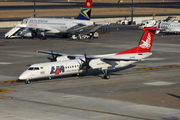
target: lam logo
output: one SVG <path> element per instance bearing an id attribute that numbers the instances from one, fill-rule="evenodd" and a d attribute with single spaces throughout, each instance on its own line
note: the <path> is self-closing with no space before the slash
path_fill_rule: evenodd
<path id="1" fill-rule="evenodd" d="M 51 70 L 50 74 L 53 74 L 58 75 L 59 73 L 63 73 L 64 71 L 64 66 L 62 65 L 60 66 L 56 66 L 56 69 L 53 65 L 51 68 Z"/>
<path id="2" fill-rule="evenodd" d="M 151 46 L 150 42 L 151 44 L 151 36 L 149 32 L 146 40 L 147 41 L 142 40 L 143 43 L 140 45 L 140 47 L 145 49 L 145 48 L 149 49 Z"/>

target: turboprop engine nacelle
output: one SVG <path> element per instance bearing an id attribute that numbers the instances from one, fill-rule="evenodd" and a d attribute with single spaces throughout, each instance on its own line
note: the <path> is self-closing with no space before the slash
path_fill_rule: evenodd
<path id="1" fill-rule="evenodd" d="M 62 61 L 71 60 L 66 56 L 60 56 L 55 59 L 58 61 Z"/>
<path id="2" fill-rule="evenodd" d="M 108 64 L 108 62 L 105 62 L 99 59 L 94 59 L 90 61 L 89 64 L 91 68 L 96 69 L 101 69 L 103 67 L 108 67 L 112 65 Z"/>

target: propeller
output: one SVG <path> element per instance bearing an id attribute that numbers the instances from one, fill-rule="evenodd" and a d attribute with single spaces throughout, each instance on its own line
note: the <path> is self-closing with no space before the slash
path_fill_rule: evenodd
<path id="1" fill-rule="evenodd" d="M 57 61 L 57 59 L 56 59 L 58 55 L 59 54 L 54 54 L 52 50 L 51 51 L 52 58 L 50 57 L 46 57 L 52 62 Z"/>
<path id="2" fill-rule="evenodd" d="M 90 69 L 91 68 L 89 64 L 90 60 L 91 59 L 87 59 L 86 54 L 87 53 L 84 53 L 85 61 L 84 60 L 80 58 L 80 59 L 83 63 L 81 67 L 79 68 L 82 69 L 85 67 L 86 67 L 86 75 L 88 75 L 88 69 Z"/>

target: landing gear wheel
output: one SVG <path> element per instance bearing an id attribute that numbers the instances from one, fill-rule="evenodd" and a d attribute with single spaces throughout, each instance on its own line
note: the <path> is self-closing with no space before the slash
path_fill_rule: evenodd
<path id="1" fill-rule="evenodd" d="M 25 84 L 30 84 L 30 81 L 29 80 L 25 80 Z"/>
<path id="2" fill-rule="evenodd" d="M 72 74 L 72 76 L 79 76 L 79 73 L 75 74 Z"/>
<path id="3" fill-rule="evenodd" d="M 106 79 L 110 79 L 110 75 L 104 75 L 104 77 L 102 78 Z"/>
<path id="4" fill-rule="evenodd" d="M 108 73 L 107 69 L 105 69 L 101 71 L 105 74 L 104 75 L 103 78 L 106 79 L 110 79 L 110 75 Z"/>
<path id="5" fill-rule="evenodd" d="M 42 40 L 46 40 L 48 38 L 46 36 L 42 36 L 41 39 Z"/>

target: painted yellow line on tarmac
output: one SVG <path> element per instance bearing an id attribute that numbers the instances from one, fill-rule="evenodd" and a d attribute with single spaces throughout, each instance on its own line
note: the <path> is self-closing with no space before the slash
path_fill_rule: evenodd
<path id="1" fill-rule="evenodd" d="M 143 68 L 135 68 L 133 69 L 140 70 L 159 70 L 164 68 L 160 68 L 150 67 L 145 67 Z"/>
<path id="2" fill-rule="evenodd" d="M 10 92 L 14 92 L 16 91 L 10 90 L 8 90 L 0 89 L 0 93 L 6 93 Z M 0 99 L 12 99 L 12 97 L 6 97 L 0 96 Z"/>
<path id="3" fill-rule="evenodd" d="M 23 83 L 18 81 L 17 83 L 17 80 L 8 80 L 6 81 L 0 81 L 2 83 L 3 83 L 16 84 Z"/>
<path id="4" fill-rule="evenodd" d="M 180 65 L 163 65 L 165 66 L 160 66 L 158 67 L 162 67 L 173 68 L 179 68 L 180 66 Z"/>
<path id="5" fill-rule="evenodd" d="M 8 90 L 0 89 L 0 93 L 6 93 L 10 92 L 14 92 L 16 91 L 10 90 Z"/>
<path id="6" fill-rule="evenodd" d="M 0 99 L 12 99 L 12 97 L 6 97 L 0 96 Z"/>

